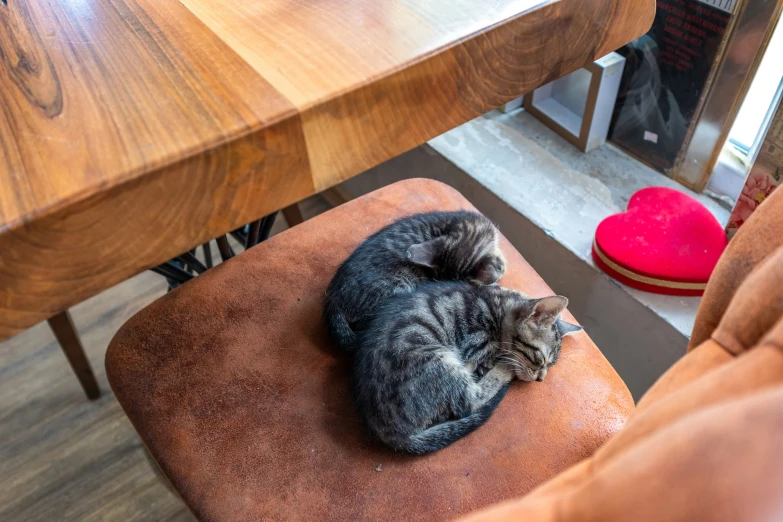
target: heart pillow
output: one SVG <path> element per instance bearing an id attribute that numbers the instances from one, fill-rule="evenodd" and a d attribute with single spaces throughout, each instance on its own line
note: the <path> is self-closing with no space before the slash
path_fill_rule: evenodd
<path id="1" fill-rule="evenodd" d="M 593 257 L 596 264 L 608 275 L 629 286 L 650 292 L 672 295 L 702 295 L 711 274 L 728 241 L 723 228 L 709 210 L 692 197 L 672 189 L 661 187 L 651 187 L 636 192 L 631 198 L 626 212 L 610 216 L 598 225 L 593 246 Z"/>

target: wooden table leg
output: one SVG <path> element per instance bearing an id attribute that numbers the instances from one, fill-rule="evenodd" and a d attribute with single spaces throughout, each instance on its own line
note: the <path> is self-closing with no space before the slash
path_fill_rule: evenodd
<path id="1" fill-rule="evenodd" d="M 282 210 L 284 216 L 289 227 L 293 227 L 300 224 L 304 221 L 303 216 L 299 207 L 298 204 L 294 204 Z"/>
<path id="2" fill-rule="evenodd" d="M 99 398 L 100 392 L 97 382 L 73 324 L 72 320 L 67 310 L 48 319 L 48 323 L 85 392 L 88 398 L 92 400 Z"/>

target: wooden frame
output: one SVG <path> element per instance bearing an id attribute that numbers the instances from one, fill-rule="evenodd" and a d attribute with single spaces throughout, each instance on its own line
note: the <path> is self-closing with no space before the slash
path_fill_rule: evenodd
<path id="1" fill-rule="evenodd" d="M 611 53 L 567 76 L 550 83 L 525 96 L 525 109 L 530 113 L 571 143 L 584 152 L 588 152 L 603 145 L 606 141 L 625 63 L 625 58 L 616 53 Z M 584 83 L 589 74 L 589 85 L 585 93 L 584 108 L 581 116 L 567 105 L 556 100 L 553 91 L 560 82 Z M 583 89 L 584 85 L 577 85 L 574 89 Z"/>

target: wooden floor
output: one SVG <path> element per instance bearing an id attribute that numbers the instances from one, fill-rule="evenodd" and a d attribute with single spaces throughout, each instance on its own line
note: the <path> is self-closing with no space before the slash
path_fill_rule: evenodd
<path id="1" fill-rule="evenodd" d="M 106 347 L 117 329 L 137 311 L 165 293 L 167 285 L 161 277 L 147 271 L 71 309 L 71 313 L 101 388 L 102 396 L 96 402 L 87 400 L 46 323 L 42 323 L 0 344 L 0 521 L 178 521 L 193 520 L 192 516 L 156 469 L 108 386 L 103 363 Z M 300 204 L 307 219 L 326 210 L 330 207 L 323 198 L 316 196 Z M 287 228 L 281 215 L 276 222 L 273 234 Z"/>

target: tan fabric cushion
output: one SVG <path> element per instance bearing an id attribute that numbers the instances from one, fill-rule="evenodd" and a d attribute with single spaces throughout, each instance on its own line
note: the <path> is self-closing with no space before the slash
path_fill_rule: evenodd
<path id="1" fill-rule="evenodd" d="M 106 364 L 111 386 L 146 446 L 187 504 L 200 519 L 233 521 L 269 519 L 312 520 L 443 520 L 522 494 L 588 456 L 624 425 L 634 406 L 627 388 L 584 332 L 566 339 L 561 360 L 542 383 L 516 383 L 486 426 L 441 452 L 423 457 L 397 456 L 369 439 L 355 413 L 349 386 L 349 359 L 330 344 L 321 315 L 324 290 L 338 265 L 365 237 L 397 219 L 417 212 L 474 208 L 454 190 L 434 181 L 414 180 L 396 184 L 342 206 L 279 235 L 173 291 L 136 315 L 122 328 L 109 347 Z M 552 295 L 550 289 L 504 238 L 501 246 L 510 264 L 501 284 L 537 296 Z"/>
<path id="2" fill-rule="evenodd" d="M 701 303 L 689 345 L 690 351 L 700 345 L 713 335 L 736 292 L 751 272 L 765 259 L 783 245 L 783 190 L 777 190 L 760 205 L 731 241 L 713 272 Z M 758 330 L 754 325 L 748 324 L 746 335 L 739 333 L 743 328 L 740 322 L 735 322 L 731 327 L 740 337 L 751 338 L 753 332 Z M 764 299 L 771 298 L 770 292 L 777 291 L 777 288 L 767 288 Z M 747 314 L 747 321 L 755 320 L 755 314 Z M 744 350 L 754 345 L 744 344 Z M 725 347 L 732 350 L 740 346 Z"/>
<path id="3" fill-rule="evenodd" d="M 745 279 L 741 287 L 736 291 L 732 300 L 726 309 L 719 324 L 712 334 L 712 338 L 731 353 L 737 355 L 755 346 L 783 314 L 783 248 L 782 246 L 765 257 Z"/>

